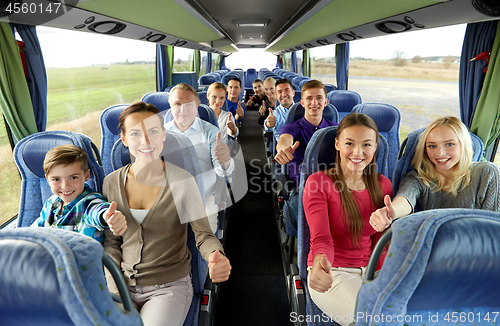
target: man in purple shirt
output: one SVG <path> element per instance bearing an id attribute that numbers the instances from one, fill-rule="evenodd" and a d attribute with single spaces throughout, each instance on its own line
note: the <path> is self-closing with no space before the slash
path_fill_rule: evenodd
<path id="1" fill-rule="evenodd" d="M 296 187 L 292 192 L 288 203 L 290 208 L 292 220 L 284 219 L 287 226 L 287 233 L 294 236 L 297 229 L 298 207 L 298 194 L 296 190 L 299 183 L 300 169 L 304 156 L 307 145 L 315 131 L 330 126 L 338 125 L 329 120 L 323 118 L 323 112 L 324 108 L 328 103 L 326 88 L 322 82 L 315 80 L 311 80 L 303 85 L 301 92 L 301 104 L 305 109 L 303 117 L 296 121 L 286 124 L 282 127 L 277 147 L 277 153 L 274 159 L 280 164 L 288 164 L 290 178 L 295 182 Z"/>

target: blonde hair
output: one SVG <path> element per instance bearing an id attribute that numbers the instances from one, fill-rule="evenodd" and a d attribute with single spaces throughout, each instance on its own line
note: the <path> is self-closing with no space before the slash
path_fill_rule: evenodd
<path id="1" fill-rule="evenodd" d="M 212 92 L 216 89 L 223 89 L 227 94 L 227 89 L 225 85 L 221 83 L 217 82 L 215 82 L 210 85 L 207 90 L 207 99 L 211 92 Z"/>
<path id="2" fill-rule="evenodd" d="M 263 83 L 269 82 L 273 83 L 274 86 L 276 84 L 276 80 L 274 78 L 270 77 L 269 77 L 263 81 L 265 82 Z"/>
<path id="3" fill-rule="evenodd" d="M 54 166 L 63 164 L 65 166 L 76 163 L 80 163 L 83 172 L 86 173 L 88 170 L 88 156 L 85 150 L 81 148 L 74 145 L 68 144 L 57 146 L 51 149 L 47 152 L 43 163 L 43 167 L 45 175 L 49 175 L 50 171 Z"/>
<path id="4" fill-rule="evenodd" d="M 455 166 L 452 176 L 452 180 L 449 191 L 456 197 L 458 192 L 470 184 L 470 169 L 472 162 L 473 153 L 471 137 L 467 128 L 458 118 L 451 116 L 445 116 L 445 117 L 434 120 L 422 133 L 419 137 L 419 141 L 416 147 L 415 154 L 412 164 L 426 186 L 434 188 L 436 192 L 442 190 L 446 183 L 445 177 L 437 171 L 434 165 L 430 160 L 426 151 L 426 144 L 428 135 L 435 127 L 446 126 L 450 128 L 455 132 L 460 143 L 461 153 L 461 158 Z"/>
<path id="5" fill-rule="evenodd" d="M 352 245 L 356 247 L 360 247 L 360 240 L 363 233 L 364 226 L 364 222 L 353 194 L 349 189 L 346 183 L 344 174 L 341 167 L 341 162 L 340 151 L 336 151 L 336 161 L 334 166 L 324 172 L 331 178 L 339 193 L 341 200 L 342 210 L 349 233 Z M 365 168 L 362 179 L 369 192 L 372 203 L 378 208 L 384 207 L 383 192 L 379 182 L 380 175 L 377 171 L 376 157 L 375 152 L 371 161 Z M 364 114 L 358 113 L 351 113 L 343 118 L 338 126 L 336 139 L 339 139 L 339 137 L 345 129 L 354 126 L 362 126 L 372 129 L 375 133 L 376 137 L 374 141 L 378 141 L 379 135 L 377 126 L 373 119 Z"/>

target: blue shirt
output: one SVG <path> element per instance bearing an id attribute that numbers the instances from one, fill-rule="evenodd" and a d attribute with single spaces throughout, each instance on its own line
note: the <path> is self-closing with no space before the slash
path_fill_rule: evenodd
<path id="1" fill-rule="evenodd" d="M 281 129 L 280 135 L 285 134 L 291 135 L 295 141 L 299 141 L 299 147 L 295 151 L 293 155 L 293 159 L 288 163 L 289 175 L 296 185 L 299 185 L 300 169 L 308 142 L 312 137 L 315 131 L 324 128 L 331 126 L 337 126 L 338 124 L 324 118 L 318 126 L 315 126 L 310 123 L 303 116 L 302 118 L 293 122 L 285 124 Z"/>
<path id="2" fill-rule="evenodd" d="M 93 238 L 103 244 L 104 229 L 109 227 L 101 217 L 110 205 L 102 195 L 92 190 L 89 186 L 85 184 L 85 188 L 81 195 L 70 203 L 63 207 L 61 214 L 59 214 L 63 202 L 60 197 L 53 195 L 45 202 L 39 217 L 30 227 L 51 227 L 79 232 Z"/>
<path id="3" fill-rule="evenodd" d="M 281 130 L 285 123 L 287 115 L 288 115 L 289 109 L 285 108 L 280 104 L 274 108 L 273 111 L 273 115 L 274 115 L 276 119 L 276 123 L 275 127 L 269 128 L 268 129 L 267 124 L 268 116 L 265 120 L 264 123 L 264 127 L 266 131 L 273 131 L 274 139 L 275 137 L 276 144 L 278 143 Z M 293 102 L 292 105 L 294 104 Z"/>
<path id="4" fill-rule="evenodd" d="M 228 99 L 226 99 L 227 107 L 228 107 L 228 111 L 232 113 L 233 115 L 234 118 L 236 114 L 236 112 L 238 102 L 233 102 Z M 246 114 L 246 110 L 245 106 L 242 106 L 243 109 L 245 114 Z M 239 120 L 236 121 L 242 121 L 243 119 L 243 118 Z"/>

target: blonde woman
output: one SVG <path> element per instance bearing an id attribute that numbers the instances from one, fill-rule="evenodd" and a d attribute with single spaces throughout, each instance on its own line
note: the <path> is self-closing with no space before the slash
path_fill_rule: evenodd
<path id="1" fill-rule="evenodd" d="M 259 109 L 259 117 L 258 122 L 260 125 L 264 125 L 264 122 L 269 115 L 269 109 L 274 109 L 276 105 L 277 100 L 276 91 L 276 81 L 273 77 L 268 77 L 263 84 L 265 94 L 267 99 L 262 101 L 262 105 Z"/>
<path id="2" fill-rule="evenodd" d="M 423 210 L 442 208 L 471 208 L 495 211 L 500 211 L 499 185 L 500 179 L 500 168 L 491 162 L 472 162 L 473 151 L 469 132 L 463 123 L 456 117 L 447 116 L 435 120 L 420 136 L 412 164 L 416 170 L 406 175 L 394 200 L 391 203 L 390 198 L 384 198 L 385 207 L 378 210 L 371 215 L 370 223 L 376 230 L 380 231 L 388 227 L 394 219 L 410 214 L 418 201 Z"/>
<path id="3" fill-rule="evenodd" d="M 225 111 L 221 109 L 224 104 L 226 99 L 227 89 L 225 85 L 217 82 L 210 85 L 207 91 L 207 97 L 209 101 L 209 106 L 216 114 L 223 141 L 227 143 L 227 136 L 228 136 L 234 139 L 238 136 L 239 132 L 238 128 L 234 122 L 232 115 L 229 111 Z"/>

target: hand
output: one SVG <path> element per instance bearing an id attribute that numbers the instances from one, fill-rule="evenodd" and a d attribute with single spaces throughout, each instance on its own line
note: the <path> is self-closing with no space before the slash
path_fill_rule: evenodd
<path id="1" fill-rule="evenodd" d="M 261 116 L 265 116 L 265 113 L 267 108 L 266 107 L 264 99 L 262 102 L 262 106 L 259 108 L 259 112 Z"/>
<path id="2" fill-rule="evenodd" d="M 218 162 L 222 167 L 225 170 L 229 167 L 230 163 L 230 157 L 229 150 L 226 144 L 222 142 L 222 137 L 220 131 L 217 135 L 216 142 L 215 151 L 215 157 Z"/>
<path id="3" fill-rule="evenodd" d="M 125 216 L 121 212 L 116 209 L 117 203 L 113 201 L 107 211 L 103 215 L 104 220 L 105 220 L 113 234 L 117 236 L 121 236 L 125 232 L 127 228 L 127 224 Z"/>
<path id="4" fill-rule="evenodd" d="M 245 113 L 244 112 L 243 108 L 241 106 L 241 101 L 238 101 L 237 106 L 237 108 L 235 112 L 235 119 L 239 121 L 240 120 L 243 118 Z"/>
<path id="5" fill-rule="evenodd" d="M 375 211 L 371 215 L 369 222 L 373 229 L 378 232 L 381 232 L 391 225 L 392 221 L 396 218 L 396 213 L 389 195 L 384 196 L 384 203 L 386 206 Z"/>
<path id="6" fill-rule="evenodd" d="M 330 263 L 324 254 L 317 254 L 314 259 L 313 265 L 310 271 L 309 282 L 310 287 L 318 292 L 323 293 L 330 289 L 332 282 L 332 278 L 330 274 L 331 269 L 331 265 Z"/>
<path id="7" fill-rule="evenodd" d="M 237 128 L 232 118 L 232 114 L 230 114 L 228 119 L 227 126 L 230 130 L 232 132 L 229 134 L 234 135 L 235 135 L 237 131 Z"/>
<path id="8" fill-rule="evenodd" d="M 268 116 L 266 124 L 268 128 L 272 128 L 276 126 L 276 118 L 273 113 L 273 111 L 270 107 L 269 110 L 269 116 Z"/>
<path id="9" fill-rule="evenodd" d="M 209 259 L 209 265 L 208 263 L 210 277 L 213 283 L 219 283 L 228 280 L 230 274 L 231 268 L 232 268 L 228 259 L 217 250 L 210 254 Z"/>
<path id="10" fill-rule="evenodd" d="M 275 157 L 275 160 L 280 164 L 285 164 L 292 160 L 293 158 L 293 154 L 298 147 L 300 142 L 296 141 L 292 146 L 287 147 L 280 150 Z"/>

